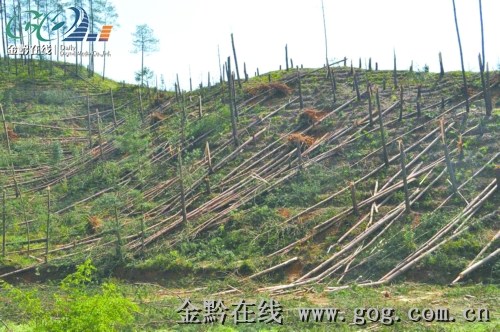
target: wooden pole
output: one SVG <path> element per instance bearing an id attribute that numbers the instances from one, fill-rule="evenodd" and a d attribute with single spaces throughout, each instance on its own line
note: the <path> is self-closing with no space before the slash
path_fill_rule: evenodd
<path id="1" fill-rule="evenodd" d="M 48 261 L 49 243 L 50 228 L 51 214 L 51 203 L 50 186 L 48 186 L 47 189 L 47 214 L 46 229 L 45 258 L 45 263 L 49 262 Z"/>
<path id="2" fill-rule="evenodd" d="M 249 76 L 247 72 L 246 63 L 245 61 L 244 63 L 244 70 L 245 82 L 248 82 Z"/>
<path id="3" fill-rule="evenodd" d="M 376 99 L 377 105 L 378 115 L 380 130 L 381 139 L 383 152 L 383 159 L 386 166 L 387 167 L 389 167 L 389 159 L 387 150 L 386 145 L 384 129 L 383 120 L 383 116 L 381 110 L 379 96 L 378 87 L 376 90 Z"/>
<path id="4" fill-rule="evenodd" d="M 112 106 L 113 117 L 113 121 L 115 128 L 117 125 L 117 120 L 115 106 L 113 94 L 113 90 L 111 88 L 110 90 Z"/>
<path id="5" fill-rule="evenodd" d="M 401 173 L 403 180 L 403 185 L 405 196 L 405 209 L 406 213 L 410 213 L 410 197 L 408 189 L 407 172 L 406 167 L 405 156 L 406 158 L 402 139 L 397 142 L 399 143 L 400 157 L 401 169 Z"/>
<path id="6" fill-rule="evenodd" d="M 231 33 L 231 38 L 232 46 L 234 57 L 235 66 L 236 74 L 238 82 L 239 87 L 241 90 L 242 86 L 241 84 L 239 72 L 237 59 L 235 47 L 233 35 L 233 33 Z"/>
<path id="7" fill-rule="evenodd" d="M 351 197 L 353 209 L 353 214 L 357 216 L 359 215 L 358 205 L 357 202 L 356 197 L 356 193 L 355 182 L 350 182 L 350 187 Z"/>
<path id="8" fill-rule="evenodd" d="M 6 214 L 7 216 L 6 209 L 6 191 L 4 190 L 2 190 L 2 256 L 5 257 L 6 251 L 5 252 L 6 236 Z"/>
<path id="9" fill-rule="evenodd" d="M 183 223 L 187 225 L 187 220 L 186 203 L 185 199 L 184 182 L 183 173 L 182 156 L 182 152 L 181 148 L 178 148 L 178 163 L 179 173 L 180 191 L 181 205 L 182 209 L 182 213 Z"/>
<path id="10" fill-rule="evenodd" d="M 461 62 L 462 73 L 463 83 L 463 91 L 465 99 L 466 107 L 466 112 L 468 113 L 470 109 L 469 103 L 468 88 L 465 72 L 465 71 L 462 48 L 460 36 L 458 23 L 456 11 L 455 0 L 452 0 L 453 6 L 454 15 L 456 30 L 459 47 Z"/>

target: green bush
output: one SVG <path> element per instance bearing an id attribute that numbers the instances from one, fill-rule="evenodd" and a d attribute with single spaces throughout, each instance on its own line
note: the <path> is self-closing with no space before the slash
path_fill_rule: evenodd
<path id="1" fill-rule="evenodd" d="M 134 313 L 138 311 L 138 306 L 130 300 L 124 297 L 113 283 L 105 283 L 96 289 L 90 286 L 94 285 L 93 275 L 96 269 L 88 259 L 82 264 L 78 266 L 76 272 L 67 276 L 62 282 L 57 293 L 53 295 L 53 303 L 47 305 L 40 297 L 36 291 L 22 291 L 6 283 L 2 284 L 3 289 L 7 291 L 9 296 L 18 308 L 20 317 L 28 319 L 30 327 L 36 331 L 121 331 L 130 329 L 135 319 Z"/>
<path id="2" fill-rule="evenodd" d="M 148 259 L 142 263 L 137 266 L 140 269 L 158 269 L 164 271 L 184 271 L 193 269 L 193 264 L 184 258 L 178 251 L 174 250 L 164 254 L 159 254 L 152 258 Z"/>

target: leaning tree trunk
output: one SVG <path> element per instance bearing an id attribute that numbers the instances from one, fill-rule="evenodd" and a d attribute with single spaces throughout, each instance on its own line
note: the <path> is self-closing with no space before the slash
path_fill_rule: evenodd
<path id="1" fill-rule="evenodd" d="M 460 36 L 458 23 L 456 11 L 455 0 L 452 0 L 453 6 L 454 16 L 458 42 L 460 54 L 461 62 L 462 73 L 463 83 L 464 94 L 466 106 L 466 112 L 469 112 L 470 109 L 469 104 L 468 89 L 464 65 L 463 54 Z"/>

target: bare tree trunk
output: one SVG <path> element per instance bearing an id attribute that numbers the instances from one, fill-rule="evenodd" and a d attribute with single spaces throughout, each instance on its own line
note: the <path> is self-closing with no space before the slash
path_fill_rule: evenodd
<path id="1" fill-rule="evenodd" d="M 14 166 L 12 159 L 12 153 L 10 145 L 10 139 L 8 134 L 8 130 L 5 117 L 4 111 L 2 106 L 0 103 L 0 108 L 2 119 L 5 137 L 6 137 L 6 141 L 10 162 L 10 163 L 12 174 L 13 181 L 15 185 L 15 190 L 16 198 L 20 196 L 20 189 L 19 189 L 15 173 Z"/>
<path id="2" fill-rule="evenodd" d="M 440 71 L 440 78 L 441 80 L 444 76 L 444 69 L 442 57 L 442 53 L 440 52 L 439 51 L 439 55 Z"/>
<path id="3" fill-rule="evenodd" d="M 356 193 L 355 182 L 350 182 L 350 187 L 351 197 L 353 209 L 353 214 L 356 216 L 360 215 L 359 214 L 357 202 L 356 197 Z"/>
<path id="4" fill-rule="evenodd" d="M 102 80 L 106 79 L 105 78 L 106 61 L 107 56 L 106 53 L 106 48 L 107 42 L 104 42 L 104 48 L 103 65 L 103 73 Z"/>
<path id="5" fill-rule="evenodd" d="M 2 36 L 2 40 L 3 56 L 5 60 L 7 57 L 7 53 L 6 40 L 5 40 L 7 37 L 5 33 L 4 24 L 4 1 L 0 0 L 0 21 Z"/>
<path id="6" fill-rule="evenodd" d="M 46 230 L 46 234 L 45 253 L 45 263 L 49 262 L 48 261 L 49 243 L 50 228 L 51 214 L 51 202 L 50 187 L 51 186 L 47 187 L 47 213 Z"/>
<path id="7" fill-rule="evenodd" d="M 327 34 L 326 23 L 324 5 L 323 0 L 321 1 L 322 7 L 323 21 L 324 29 L 325 47 L 325 60 L 326 60 L 325 64 L 329 67 L 328 53 Z"/>
<path id="8" fill-rule="evenodd" d="M 410 197 L 408 189 L 407 175 L 406 164 L 405 158 L 406 158 L 402 140 L 400 140 L 399 143 L 400 157 L 401 169 L 401 173 L 403 180 L 404 189 L 405 197 L 405 209 L 406 213 L 410 213 Z"/>
<path id="9" fill-rule="evenodd" d="M 303 109 L 304 107 L 302 92 L 301 83 L 301 78 L 300 71 L 298 68 L 297 71 L 298 85 L 299 93 L 300 109 Z"/>
<path id="10" fill-rule="evenodd" d="M 454 170 L 451 159 L 446 141 L 446 133 L 444 127 L 444 121 L 442 118 L 440 121 L 441 135 L 442 141 L 445 157 L 446 164 L 453 190 L 454 194 L 458 193 L 458 187 L 455 175 Z"/>
<path id="11" fill-rule="evenodd" d="M 454 15 L 456 31 L 457 32 L 457 36 L 459 47 L 461 62 L 462 73 L 463 83 L 463 91 L 465 99 L 466 107 L 466 112 L 468 113 L 470 109 L 469 103 L 468 88 L 465 72 L 465 71 L 462 48 L 460 36 L 458 23 L 456 11 L 455 0 L 452 0 L 453 6 Z"/>
<path id="12" fill-rule="evenodd" d="M 230 57 L 228 57 L 227 61 L 226 66 L 228 81 L 228 82 L 229 104 L 232 130 L 233 142 L 236 148 L 237 147 L 239 146 L 238 138 L 236 121 L 236 117 L 235 112 L 233 108 L 233 91 L 232 86 L 233 86 L 231 71 Z"/>
<path id="13" fill-rule="evenodd" d="M 237 59 L 235 47 L 233 35 L 233 33 L 231 33 L 231 38 L 232 46 L 234 57 L 235 66 L 236 74 L 238 82 L 239 87 L 241 90 L 242 86 L 241 84 L 239 72 Z"/>
<path id="14" fill-rule="evenodd" d="M 386 166 L 387 167 L 389 167 L 389 159 L 386 145 L 384 129 L 382 113 L 380 105 L 380 101 L 379 97 L 378 88 L 376 90 L 376 101 L 377 105 L 378 115 L 380 130 L 381 140 L 383 152 L 383 159 Z"/>
<path id="15" fill-rule="evenodd" d="M 394 62 L 393 75 L 393 79 L 394 89 L 397 89 L 398 85 L 397 72 L 397 67 L 396 54 L 394 49 Z"/>
<path id="16" fill-rule="evenodd" d="M 110 89 L 111 98 L 112 106 L 113 117 L 113 121 L 115 128 L 117 125 L 117 120 L 115 106 L 113 94 L 113 91 L 111 87 Z"/>
<path id="17" fill-rule="evenodd" d="M 289 69 L 288 54 L 288 49 L 286 44 L 285 47 L 285 55 L 286 67 L 286 71 L 290 70 Z"/>
<path id="18" fill-rule="evenodd" d="M 89 144 L 89 148 L 92 148 L 93 143 L 92 140 L 92 134 L 91 121 L 90 104 L 90 100 L 89 93 L 87 90 L 87 116 L 88 134 Z"/>
<path id="19" fill-rule="evenodd" d="M 181 203 L 182 209 L 182 213 L 183 223 L 187 225 L 187 220 L 186 203 L 185 199 L 184 182 L 183 173 L 182 156 L 182 152 L 181 148 L 178 148 L 178 159 L 179 175 Z"/>
<path id="20" fill-rule="evenodd" d="M 220 49 L 218 44 L 218 56 L 219 64 L 220 78 L 220 82 L 222 85 L 223 79 L 223 70 L 221 66 Z"/>
<path id="21" fill-rule="evenodd" d="M 6 192 L 4 189 L 2 192 L 2 256 L 5 257 L 6 252 L 5 248 L 6 240 L 6 197 Z"/>
<path id="22" fill-rule="evenodd" d="M 481 42 L 482 50 L 482 54 L 483 72 L 484 70 L 484 65 L 486 64 L 485 57 L 485 52 L 484 33 L 483 19 L 482 8 L 482 0 L 479 0 L 480 21 L 481 31 Z"/>

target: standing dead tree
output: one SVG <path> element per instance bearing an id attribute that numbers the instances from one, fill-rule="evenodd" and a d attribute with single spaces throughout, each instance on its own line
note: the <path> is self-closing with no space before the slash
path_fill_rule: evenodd
<path id="1" fill-rule="evenodd" d="M 233 101 L 233 88 L 234 84 L 232 81 L 232 79 L 230 57 L 228 57 L 226 65 L 226 68 L 228 80 L 229 105 L 230 109 L 230 114 L 232 130 L 233 143 L 237 148 L 239 145 L 237 128 L 236 119 L 236 111 L 234 108 L 235 104 Z"/>
<path id="2" fill-rule="evenodd" d="M 468 88 L 464 65 L 463 54 L 460 36 L 456 10 L 455 0 L 452 0 L 453 6 L 455 24 L 458 42 L 461 61 L 462 74 L 463 82 L 463 91 L 465 99 L 466 111 L 467 112 L 469 112 L 470 108 L 469 103 Z"/>
<path id="3" fill-rule="evenodd" d="M 234 40 L 233 33 L 231 33 L 231 40 L 233 52 L 235 65 L 236 74 L 238 82 L 238 85 L 240 89 L 242 88 L 239 72 L 237 58 L 236 53 Z"/>
<path id="4" fill-rule="evenodd" d="M 376 99 L 378 115 L 380 131 L 382 147 L 383 151 L 383 159 L 386 166 L 387 167 L 389 167 L 389 159 L 386 145 L 384 128 L 382 112 L 381 111 L 379 95 L 378 88 L 376 90 Z"/>
<path id="5" fill-rule="evenodd" d="M 394 89 L 397 89 L 398 85 L 397 70 L 397 68 L 396 53 L 394 49 L 394 59 L 393 78 Z"/>
<path id="6" fill-rule="evenodd" d="M 323 21 L 324 29 L 325 47 L 325 63 L 329 68 L 328 52 L 327 33 L 326 25 L 325 12 L 323 0 L 321 1 L 322 7 Z"/>

